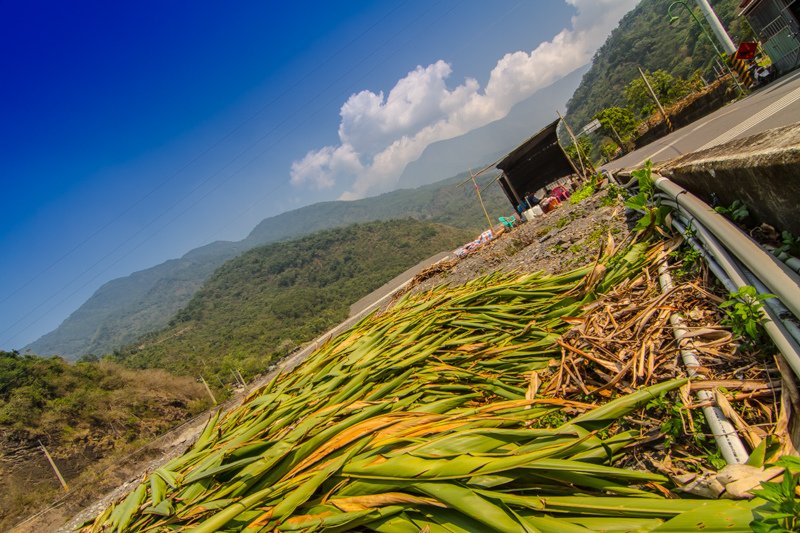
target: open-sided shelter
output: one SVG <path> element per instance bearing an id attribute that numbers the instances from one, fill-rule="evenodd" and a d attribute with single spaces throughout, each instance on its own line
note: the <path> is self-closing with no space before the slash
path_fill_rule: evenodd
<path id="1" fill-rule="evenodd" d="M 498 180 L 506 195 L 514 208 L 521 203 L 526 193 L 532 193 L 552 182 L 565 177 L 575 172 L 567 156 L 558 142 L 557 129 L 560 119 L 558 119 L 528 139 L 502 159 L 495 167 L 503 172 Z"/>

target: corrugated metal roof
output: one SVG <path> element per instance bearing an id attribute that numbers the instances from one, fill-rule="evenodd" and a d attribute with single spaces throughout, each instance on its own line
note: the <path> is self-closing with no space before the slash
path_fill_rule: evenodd
<path id="1" fill-rule="evenodd" d="M 511 185 L 520 197 L 528 193 L 532 193 L 549 184 L 573 173 L 573 169 L 566 155 L 558 142 L 557 131 L 559 119 L 546 126 L 540 131 L 526 140 L 497 164 L 496 168 L 502 170 Z M 514 196 L 505 191 L 512 204 L 516 205 Z"/>
<path id="2" fill-rule="evenodd" d="M 558 124 L 561 120 L 557 118 L 554 122 L 546 126 L 540 131 L 529 138 L 511 152 L 501 161 L 497 164 L 496 168 L 506 171 L 518 164 L 520 159 L 537 150 L 537 146 L 541 143 L 543 139 L 556 134 Z"/>

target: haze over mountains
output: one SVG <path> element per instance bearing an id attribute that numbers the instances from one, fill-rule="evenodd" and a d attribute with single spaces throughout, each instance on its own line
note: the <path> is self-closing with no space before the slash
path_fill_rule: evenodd
<path id="1" fill-rule="evenodd" d="M 480 230 L 485 226 L 485 219 L 477 204 L 472 188 L 458 185 L 465 178 L 463 174 L 435 184 L 412 189 L 402 189 L 364 200 L 324 202 L 265 219 L 254 228 L 247 238 L 237 242 L 219 241 L 191 251 L 181 257 L 106 283 L 56 329 L 27 346 L 24 350 L 43 355 L 58 354 L 72 360 L 86 354 L 102 355 L 135 341 L 142 335 L 165 327 L 172 316 L 186 304 L 203 284 L 223 263 L 252 248 L 309 234 L 320 230 L 346 226 L 354 223 L 403 218 L 430 220 L 456 227 Z M 483 196 L 488 209 L 495 216 L 508 214 L 510 206 L 498 187 L 490 187 Z"/>
<path id="2" fill-rule="evenodd" d="M 706 45 L 690 23 L 674 28 L 665 25 L 666 6 L 654 0 L 644 0 L 629 13 L 594 56 L 591 70 L 587 64 L 514 106 L 507 116 L 461 136 L 429 145 L 417 160 L 407 165 L 399 179 L 399 185 L 406 188 L 372 198 L 349 202 L 324 202 L 265 219 L 244 240 L 236 242 L 216 242 L 191 251 L 182 257 L 107 283 L 58 327 L 24 348 L 38 354 L 60 354 L 73 359 L 87 353 L 104 354 L 132 342 L 142 335 L 163 328 L 172 316 L 184 306 L 214 271 L 226 261 L 256 246 L 301 236 L 323 229 L 339 227 L 354 223 L 403 217 L 431 220 L 464 228 L 478 229 L 485 223 L 479 211 L 463 209 L 463 205 L 474 203 L 472 191 L 453 191 L 456 178 L 434 185 L 427 185 L 437 180 L 483 166 L 509 151 L 556 117 L 556 113 L 571 96 L 568 108 L 573 125 L 578 129 L 605 105 L 617 105 L 622 90 L 638 64 L 651 70 L 663 68 L 684 76 L 704 65 Z M 714 3 L 724 23 L 741 34 L 740 22 L 734 18 L 736 0 L 721 0 Z M 508 206 L 497 187 L 489 187 L 489 206 L 499 214 L 505 214 Z M 652 32 L 657 25 L 664 25 L 669 31 Z"/>
<path id="3" fill-rule="evenodd" d="M 215 270 L 228 260 L 254 247 L 353 223 L 409 217 L 434 221 L 463 228 L 479 229 L 486 223 L 479 209 L 464 210 L 462 206 L 474 204 L 474 193 L 468 188 L 454 189 L 461 176 L 430 185 L 438 180 L 490 162 L 509 151 L 556 117 L 556 112 L 579 83 L 588 66 L 575 71 L 515 106 L 506 117 L 461 136 L 430 145 L 420 158 L 406 168 L 399 182 L 402 189 L 364 200 L 323 202 L 268 218 L 258 224 L 246 238 L 239 242 L 219 241 L 193 250 L 181 257 L 106 283 L 57 328 L 27 346 L 23 350 L 44 355 L 57 354 L 73 360 L 87 354 L 99 355 L 111 352 L 134 341 L 142 335 L 164 327 L 175 313 L 185 305 Z M 500 215 L 510 208 L 498 187 L 490 187 L 486 199 L 488 208 Z"/>

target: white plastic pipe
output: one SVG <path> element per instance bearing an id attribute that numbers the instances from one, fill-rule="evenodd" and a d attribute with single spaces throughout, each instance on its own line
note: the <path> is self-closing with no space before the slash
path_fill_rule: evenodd
<path id="1" fill-rule="evenodd" d="M 762 306 L 761 310 L 763 314 L 762 325 L 785 360 L 793 370 L 796 376 L 800 377 L 800 346 L 791 336 L 771 308 Z M 697 237 L 703 244 L 708 251 L 715 259 L 737 290 L 749 284 L 742 269 L 737 264 L 728 252 L 702 224 L 695 220 L 693 224 Z M 756 275 L 761 279 L 761 272 L 755 271 Z"/>
<path id="2" fill-rule="evenodd" d="M 722 457 L 729 464 L 743 464 L 748 460 L 749 456 L 733 425 L 716 405 L 710 405 L 702 408 L 704 414 Z M 687 343 L 686 337 L 687 331 L 683 318 L 677 313 L 673 313 L 670 317 L 670 322 L 673 328 L 673 332 L 679 347 L 683 362 L 686 367 L 688 375 L 693 378 L 702 378 L 696 370 L 700 365 L 695 353 L 686 347 Z M 665 261 L 658 266 L 659 280 L 662 292 L 668 292 L 674 287 Z M 700 390 L 695 392 L 700 401 L 706 403 L 715 403 L 713 392 L 708 390 Z"/>

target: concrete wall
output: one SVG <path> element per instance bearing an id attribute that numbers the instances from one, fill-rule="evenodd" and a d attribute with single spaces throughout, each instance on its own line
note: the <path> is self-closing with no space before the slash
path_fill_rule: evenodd
<path id="1" fill-rule="evenodd" d="M 705 150 L 686 155 L 659 166 L 656 170 L 711 204 L 712 197 L 719 199 L 719 204 L 727 206 L 737 199 L 745 203 L 756 223 L 768 223 L 779 231 L 786 230 L 800 236 L 800 123 L 792 126 L 770 130 L 748 138 L 734 141 Z"/>

